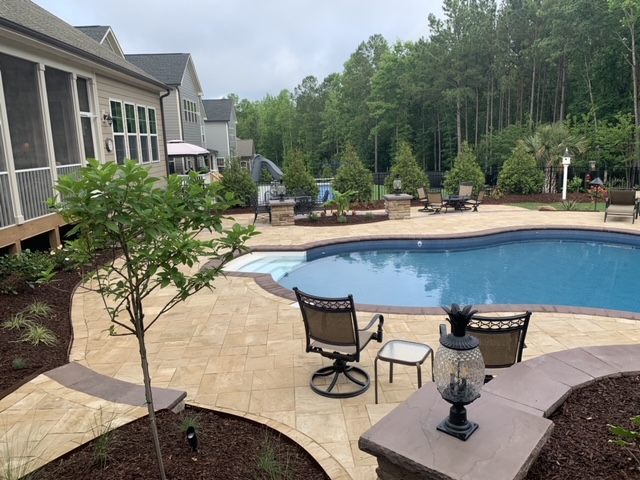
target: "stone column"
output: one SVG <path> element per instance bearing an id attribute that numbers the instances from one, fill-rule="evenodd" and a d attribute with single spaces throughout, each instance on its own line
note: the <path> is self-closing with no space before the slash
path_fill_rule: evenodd
<path id="1" fill-rule="evenodd" d="M 402 194 L 396 195 L 394 194 L 384 195 L 386 213 L 388 214 L 390 220 L 393 220 L 410 218 L 411 214 L 411 209 L 410 211 L 412 196 L 407 194 Z"/>
<path id="2" fill-rule="evenodd" d="M 294 217 L 294 211 L 295 203 L 294 199 L 285 199 L 282 201 L 273 198 L 270 202 L 271 212 L 271 222 L 273 226 L 289 226 L 295 224 Z"/>

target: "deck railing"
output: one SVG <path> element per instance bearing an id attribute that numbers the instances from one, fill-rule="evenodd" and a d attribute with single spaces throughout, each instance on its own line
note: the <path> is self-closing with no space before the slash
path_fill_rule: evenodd
<path id="1" fill-rule="evenodd" d="M 53 196 L 53 187 L 50 167 L 16 171 L 16 177 L 18 185 L 18 189 L 24 220 L 28 220 L 52 213 L 47 206 L 47 200 Z"/>
<path id="2" fill-rule="evenodd" d="M 8 172 L 0 172 L 0 228 L 15 224 L 15 218 L 13 212 L 13 204 L 10 191 Z"/>

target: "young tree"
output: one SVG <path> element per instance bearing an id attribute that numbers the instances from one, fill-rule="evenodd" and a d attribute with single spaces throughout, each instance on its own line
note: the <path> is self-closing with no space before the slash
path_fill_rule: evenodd
<path id="1" fill-rule="evenodd" d="M 333 181 L 333 188 L 341 192 L 353 191 L 352 199 L 360 201 L 364 203 L 369 203 L 371 199 L 373 187 L 373 178 L 371 173 L 364 165 L 360 159 L 356 150 L 351 143 L 348 143 L 344 153 L 341 158 L 341 164 Z"/>
<path id="2" fill-rule="evenodd" d="M 455 159 L 454 167 L 448 173 L 444 185 L 446 192 L 450 194 L 457 193 L 461 183 L 473 184 L 475 194 L 485 186 L 485 176 L 482 170 L 478 164 L 474 153 L 468 143 L 463 142 L 461 152 Z"/>
<path id="3" fill-rule="evenodd" d="M 150 177 L 148 168 L 128 159 L 123 166 L 112 163 L 101 164 L 95 160 L 89 160 L 89 166 L 80 169 L 77 174 L 60 177 L 57 188 L 63 200 L 51 199 L 50 204 L 67 222 L 75 224 L 69 235 L 78 237 L 67 245 L 85 263 L 90 263 L 96 251 L 105 249 L 113 251 L 113 258 L 108 264 L 96 269 L 92 276 L 112 323 L 109 330 L 111 335 L 135 335 L 138 342 L 151 430 L 161 479 L 166 480 L 158 437 L 145 339 L 146 332 L 162 315 L 193 294 L 205 288 L 210 288 L 227 261 L 237 252 L 248 250 L 244 242 L 257 233 L 252 225 L 245 227 L 236 224 L 224 231 L 222 213 L 233 196 L 221 196 L 219 184 L 204 185 L 193 173 L 185 184 L 176 176 L 169 177 L 163 189 L 156 185 L 160 179 Z M 143 302 L 153 291 L 172 286 L 172 294 L 168 295 L 164 306 L 146 318 Z M 190 274 L 187 269 L 199 263 L 203 258 L 220 260 L 215 266 Z M 199 236 L 203 232 L 212 233 L 214 238 L 206 240 Z"/>
<path id="4" fill-rule="evenodd" d="M 237 204 L 241 206 L 249 206 L 252 196 L 258 195 L 258 189 L 256 184 L 253 180 L 248 170 L 242 167 L 239 158 L 232 158 L 230 162 L 229 167 L 224 170 L 224 174 L 221 181 L 225 192 L 232 193 Z"/>
<path id="5" fill-rule="evenodd" d="M 498 179 L 498 186 L 504 194 L 527 194 L 540 193 L 543 189 L 545 177 L 534 157 L 523 142 L 518 142 L 517 146 L 513 149 L 512 154 L 505 162 Z"/>
<path id="6" fill-rule="evenodd" d="M 418 199 L 417 190 L 418 187 L 428 187 L 429 183 L 428 177 L 419 165 L 415 157 L 409 144 L 403 141 L 399 143 L 390 174 L 385 181 L 385 186 L 389 192 L 393 191 L 393 180 L 399 175 L 402 182 L 402 191 Z"/>
<path id="7" fill-rule="evenodd" d="M 283 176 L 284 183 L 288 192 L 294 194 L 298 191 L 315 198 L 319 195 L 319 188 L 313 176 L 308 172 L 302 152 L 296 149 L 287 156 L 286 166 Z"/>

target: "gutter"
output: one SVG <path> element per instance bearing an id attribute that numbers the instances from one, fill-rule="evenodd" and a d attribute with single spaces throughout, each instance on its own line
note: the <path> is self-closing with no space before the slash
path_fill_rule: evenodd
<path id="1" fill-rule="evenodd" d="M 163 99 L 170 95 L 172 88 L 166 87 L 166 93 L 160 96 L 160 101 L 161 119 L 162 125 L 165 155 L 165 169 L 167 178 L 170 175 L 169 170 L 169 159 L 167 145 L 166 134 L 165 121 L 164 108 L 164 104 Z"/>

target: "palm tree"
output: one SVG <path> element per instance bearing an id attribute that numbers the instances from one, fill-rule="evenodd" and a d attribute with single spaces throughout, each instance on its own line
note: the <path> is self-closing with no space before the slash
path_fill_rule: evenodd
<path id="1" fill-rule="evenodd" d="M 585 153 L 588 144 L 587 140 L 583 136 L 571 134 L 563 123 L 559 123 L 540 125 L 536 130 L 535 134 L 524 139 L 525 144 L 541 166 L 545 168 L 545 180 L 544 193 L 556 193 L 557 185 L 557 172 L 553 167 L 559 165 L 561 159 L 566 149 L 573 155 Z"/>

